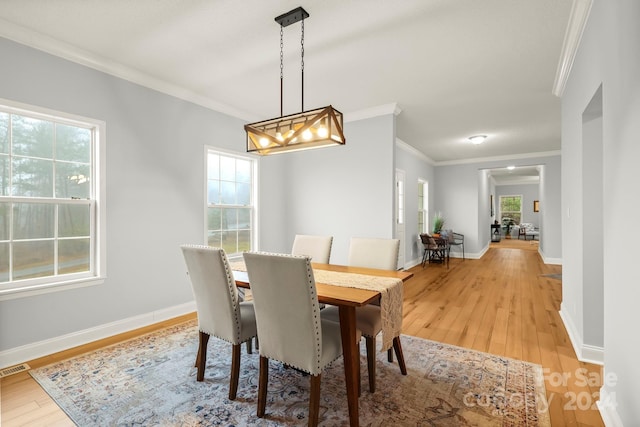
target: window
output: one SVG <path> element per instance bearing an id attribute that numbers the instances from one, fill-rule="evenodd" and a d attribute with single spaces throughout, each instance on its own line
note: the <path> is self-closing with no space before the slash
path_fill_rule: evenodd
<path id="1" fill-rule="evenodd" d="M 250 250 L 254 247 L 255 235 L 254 219 L 255 215 L 255 187 L 254 180 L 256 175 L 257 163 L 255 159 L 209 150 L 207 157 L 207 241 L 208 245 L 223 248 L 229 256 Z"/>
<path id="2" fill-rule="evenodd" d="M 0 100 L 0 295 L 3 299 L 15 297 L 22 292 L 47 289 L 57 286 L 88 281 L 100 277 L 100 256 L 105 255 L 98 231 L 100 216 L 96 206 L 98 199 L 97 159 L 98 137 L 103 124 L 89 119 L 77 119 L 63 113 L 50 112 L 34 107 L 27 107 Z"/>
<path id="3" fill-rule="evenodd" d="M 511 221 L 514 223 L 511 225 L 516 225 L 520 224 L 522 216 L 522 196 L 518 195 L 513 195 L 509 196 L 500 196 L 500 212 L 502 225 L 506 227 L 506 223 Z"/>
<path id="4" fill-rule="evenodd" d="M 418 233 L 420 234 L 428 232 L 427 228 L 428 224 L 428 182 L 420 180 L 418 182 Z"/>

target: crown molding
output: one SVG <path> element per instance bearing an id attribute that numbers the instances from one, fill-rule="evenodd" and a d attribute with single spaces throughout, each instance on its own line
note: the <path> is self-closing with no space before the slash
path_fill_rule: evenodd
<path id="1" fill-rule="evenodd" d="M 419 158 L 432 166 L 436 164 L 432 159 L 414 147 L 405 142 L 399 138 L 396 138 L 395 144 L 399 148 Z"/>
<path id="2" fill-rule="evenodd" d="M 238 109 L 203 96 L 181 87 L 107 58 L 79 48 L 51 37 L 0 18 L 0 36 L 13 41 L 44 52 L 134 83 L 219 112 L 249 122 L 261 119 L 254 114 Z M 391 114 L 398 115 L 402 111 L 395 102 L 344 114 L 344 121 L 349 122 Z"/>
<path id="3" fill-rule="evenodd" d="M 558 150 L 556 151 L 536 152 L 520 154 L 516 155 L 509 155 L 489 157 L 468 159 L 456 160 L 449 161 L 435 162 L 435 166 L 444 166 L 466 164 L 472 164 L 476 163 L 496 161 L 507 160 L 516 160 L 530 158 L 545 157 L 560 156 L 562 151 Z"/>
<path id="4" fill-rule="evenodd" d="M 402 110 L 397 106 L 399 105 L 395 102 L 393 103 L 385 104 L 352 112 L 344 114 L 344 122 L 350 122 L 392 114 L 395 116 L 399 115 Z"/>
<path id="5" fill-rule="evenodd" d="M 33 30 L 23 27 L 0 18 L 0 36 L 13 41 L 44 52 L 134 83 L 175 97 L 243 120 L 251 121 L 258 120 L 255 115 L 232 107 L 200 95 L 186 89 L 109 59 L 84 50 Z"/>
<path id="6" fill-rule="evenodd" d="M 573 0 L 572 6 L 562 48 L 552 92 L 556 97 L 561 97 L 563 93 L 573 65 L 577 51 L 579 47 L 582 35 L 586 26 L 593 0 Z"/>

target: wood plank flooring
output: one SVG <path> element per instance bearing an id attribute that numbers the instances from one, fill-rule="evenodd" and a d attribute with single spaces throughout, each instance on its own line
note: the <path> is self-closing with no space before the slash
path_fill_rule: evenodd
<path id="1" fill-rule="evenodd" d="M 552 426 L 600 427 L 604 424 L 595 406 L 600 386 L 601 370 L 600 366 L 578 362 L 558 313 L 561 300 L 561 281 L 544 275 L 561 273 L 561 267 L 543 264 L 539 255 L 537 242 L 512 239 L 493 244 L 481 260 L 451 259 L 450 268 L 437 264 L 413 267 L 414 277 L 405 283 L 405 293 L 403 333 L 539 364 L 546 370 L 545 383 Z M 22 426 L 74 426 L 71 421 L 26 372 L 0 379 L 0 424 L 7 427 Z M 173 320 L 29 362 L 33 369 L 164 327 L 195 317 L 189 315 Z"/>

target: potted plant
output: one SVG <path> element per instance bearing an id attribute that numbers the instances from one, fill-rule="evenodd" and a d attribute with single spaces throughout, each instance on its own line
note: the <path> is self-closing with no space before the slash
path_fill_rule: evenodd
<path id="1" fill-rule="evenodd" d="M 515 223 L 511 218 L 504 218 L 502 219 L 503 223 L 503 227 L 505 228 L 505 238 L 507 239 L 511 239 L 511 229 Z"/>
<path id="2" fill-rule="evenodd" d="M 445 219 L 440 212 L 436 212 L 434 215 L 433 222 L 434 226 L 433 227 L 433 234 L 435 235 L 439 235 L 445 223 Z"/>

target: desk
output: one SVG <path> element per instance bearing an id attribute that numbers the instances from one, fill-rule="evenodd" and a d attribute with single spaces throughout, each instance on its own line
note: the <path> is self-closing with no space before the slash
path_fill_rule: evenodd
<path id="1" fill-rule="evenodd" d="M 380 292 L 376 291 L 349 287 L 330 285 L 316 282 L 316 290 L 319 302 L 338 306 L 339 310 L 345 377 L 350 424 L 350 426 L 359 426 L 358 389 L 359 355 L 357 351 L 356 334 L 356 307 L 363 306 L 376 300 L 380 297 Z M 314 270 L 323 270 L 364 275 L 395 278 L 405 281 L 412 277 L 413 273 L 402 271 L 393 271 L 326 264 L 311 263 Z M 245 271 L 233 270 L 237 287 L 250 288 L 248 275 Z"/>

